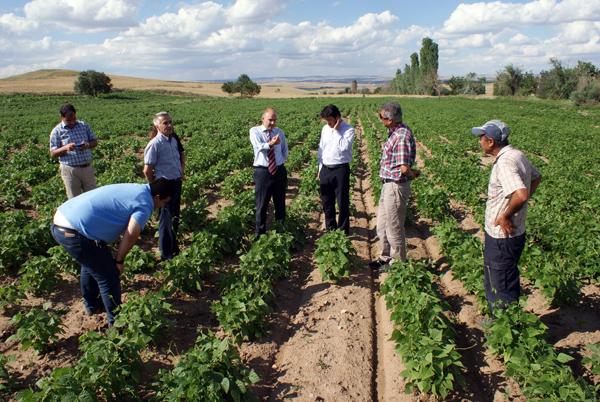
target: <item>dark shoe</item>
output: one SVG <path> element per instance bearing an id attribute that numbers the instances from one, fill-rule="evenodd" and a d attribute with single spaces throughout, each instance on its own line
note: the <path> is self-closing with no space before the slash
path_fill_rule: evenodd
<path id="1" fill-rule="evenodd" d="M 381 269 L 383 267 L 387 265 L 387 261 L 382 260 L 380 259 L 376 259 L 378 260 L 371 261 L 369 264 L 369 268 L 370 268 L 375 271 L 377 271 Z"/>
<path id="2" fill-rule="evenodd" d="M 91 316 L 104 313 L 104 307 L 102 307 L 98 306 L 91 309 L 90 309 L 86 307 L 85 310 L 87 315 Z"/>

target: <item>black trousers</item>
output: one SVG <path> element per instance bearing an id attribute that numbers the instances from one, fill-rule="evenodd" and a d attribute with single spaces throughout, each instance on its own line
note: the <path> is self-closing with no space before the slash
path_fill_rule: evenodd
<path id="1" fill-rule="evenodd" d="M 159 209 L 159 246 L 162 260 L 170 259 L 179 253 L 177 238 L 180 216 L 180 211 L 182 184 L 182 179 L 175 179 L 173 180 L 168 180 L 173 189 L 173 194 L 169 202 L 163 207 Z"/>
<path id="2" fill-rule="evenodd" d="M 486 233 L 484 247 L 484 285 L 486 296 L 491 312 L 496 308 L 503 309 L 509 304 L 518 300 L 520 293 L 520 280 L 518 267 L 517 265 L 525 245 L 525 234 L 516 237 L 508 238 L 493 238 Z"/>
<path id="3" fill-rule="evenodd" d="M 326 165 L 322 166 L 319 177 L 320 181 L 320 196 L 325 218 L 325 222 L 327 230 L 334 230 L 339 228 L 349 235 L 350 220 L 349 213 L 349 185 L 350 171 L 349 164 L 345 163 L 329 169 Z M 339 216 L 336 223 L 336 200 L 339 208 Z"/>
<path id="4" fill-rule="evenodd" d="M 275 210 L 275 219 L 282 221 L 285 219 L 285 195 L 288 183 L 286 169 L 284 165 L 280 165 L 274 175 L 271 175 L 266 167 L 255 167 L 254 172 L 256 210 L 256 235 L 266 234 L 267 228 L 267 212 L 270 201 L 272 197 Z"/>

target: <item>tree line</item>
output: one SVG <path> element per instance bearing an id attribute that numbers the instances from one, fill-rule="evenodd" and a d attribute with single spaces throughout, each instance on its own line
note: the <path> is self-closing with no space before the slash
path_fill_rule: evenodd
<path id="1" fill-rule="evenodd" d="M 557 58 L 550 58 L 550 69 L 542 71 L 537 75 L 530 71 L 526 72 L 511 63 L 496 73 L 493 94 L 497 96 L 527 96 L 532 95 L 546 99 L 571 99 L 576 105 L 600 103 L 600 69 L 590 62 L 578 61 L 575 67 L 566 67 Z M 357 81 L 353 80 L 351 85 L 337 94 L 362 94 L 379 93 L 404 94 L 439 95 L 484 94 L 487 79 L 472 72 L 462 76 L 453 76 L 443 84 L 438 80 L 439 54 L 439 47 L 430 37 L 422 38 L 422 45 L 418 55 L 415 51 L 410 57 L 410 64 L 405 64 L 404 70 L 397 69 L 395 76 L 385 88 L 378 87 L 373 92 L 368 88 L 358 89 Z M 95 96 L 113 91 L 110 78 L 104 73 L 88 70 L 80 73 L 74 87 L 75 93 Z M 222 84 L 222 90 L 230 95 L 239 93 L 241 97 L 253 97 L 260 93 L 261 87 L 245 74 L 241 74 L 236 81 L 229 81 Z"/>

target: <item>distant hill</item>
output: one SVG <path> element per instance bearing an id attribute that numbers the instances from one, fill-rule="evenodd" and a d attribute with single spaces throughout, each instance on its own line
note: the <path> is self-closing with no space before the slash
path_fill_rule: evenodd
<path id="1" fill-rule="evenodd" d="M 13 81 L 34 80 L 47 79 L 62 78 L 69 77 L 75 79 L 80 72 L 74 70 L 56 69 L 42 69 L 35 71 L 17 75 L 1 79 L 0 81 Z"/>
<path id="2" fill-rule="evenodd" d="M 300 78 L 296 77 L 287 77 L 269 78 L 261 78 L 262 89 L 259 98 L 282 98 L 316 96 L 330 96 L 336 94 L 349 86 L 353 78 L 313 77 Z M 0 79 L 0 93 L 61 94 L 69 95 L 74 93 L 73 87 L 79 72 L 74 70 L 52 69 L 44 69 Z M 175 81 L 141 78 L 116 75 L 105 72 L 110 77 L 114 90 L 149 90 L 170 93 L 180 93 L 223 97 L 229 96 L 222 91 L 220 82 L 187 81 Z M 359 88 L 366 87 L 373 89 L 379 85 L 374 83 L 374 76 L 359 82 Z M 361 95 L 344 95 L 348 96 L 363 96 Z M 306 83 L 312 83 L 308 87 Z"/>

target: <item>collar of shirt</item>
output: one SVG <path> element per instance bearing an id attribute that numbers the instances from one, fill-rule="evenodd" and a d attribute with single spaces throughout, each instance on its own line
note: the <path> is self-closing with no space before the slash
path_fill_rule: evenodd
<path id="1" fill-rule="evenodd" d="M 398 131 L 406 126 L 402 123 L 397 126 L 393 128 L 389 128 L 388 131 L 388 138 L 398 132 L 400 132 Z"/>
<path id="2" fill-rule="evenodd" d="M 158 135 L 160 135 L 162 139 L 166 140 L 170 142 L 170 141 L 172 137 L 173 136 L 168 136 L 159 131 L 158 130 Z"/>
<path id="3" fill-rule="evenodd" d="M 495 164 L 498 160 L 500 157 L 500 156 L 509 151 L 512 147 L 511 145 L 507 145 L 503 147 L 502 147 L 496 156 L 493 163 Z"/>
<path id="4" fill-rule="evenodd" d="M 79 120 L 76 120 L 74 126 L 71 128 L 68 127 L 65 122 L 61 120 L 61 121 L 60 125 L 61 129 L 73 129 L 79 124 Z"/>

